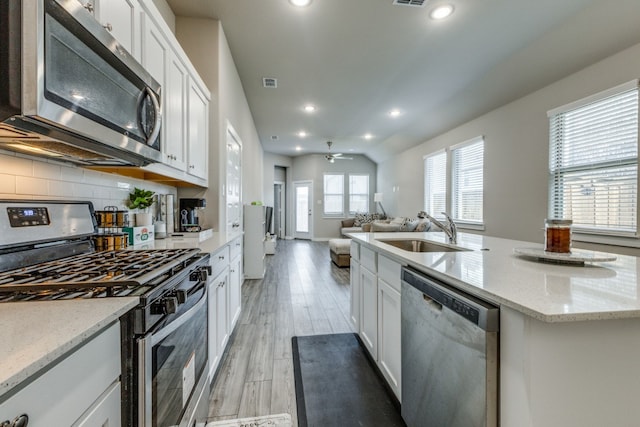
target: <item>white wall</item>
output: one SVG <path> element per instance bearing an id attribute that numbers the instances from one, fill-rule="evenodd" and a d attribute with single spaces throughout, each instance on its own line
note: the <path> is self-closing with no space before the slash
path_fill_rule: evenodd
<path id="1" fill-rule="evenodd" d="M 378 175 L 379 191 L 384 192 L 386 210 L 396 215 L 413 216 L 423 208 L 424 197 L 423 166 L 423 156 L 480 135 L 485 136 L 484 210 L 485 234 L 493 236 L 543 243 L 542 227 L 547 216 L 548 164 L 548 121 L 546 112 L 551 109 L 636 78 L 640 77 L 640 43 L 546 87 L 470 121 L 378 165 Z M 618 247 L 609 250 L 625 251 Z"/>
<path id="2" fill-rule="evenodd" d="M 242 196 L 245 203 L 263 198 L 263 151 L 238 73 L 220 22 L 215 20 L 183 17 L 177 16 L 176 21 L 176 36 L 185 51 L 212 94 L 212 101 L 210 105 L 209 176 L 209 188 L 205 190 L 199 189 L 180 189 L 179 197 L 203 197 L 207 199 L 207 207 L 203 213 L 205 220 L 217 230 L 225 230 L 226 216 L 223 187 L 226 180 L 226 139 L 227 123 L 231 124 L 239 136 L 242 144 Z"/>
<path id="3" fill-rule="evenodd" d="M 171 194 L 176 195 L 176 188 L 169 186 L 113 174 L 95 171 L 65 164 L 42 161 L 20 156 L 20 154 L 0 152 L 0 198 L 9 199 L 85 200 L 92 201 L 95 210 L 101 210 L 108 206 L 116 206 L 120 209 L 126 209 L 129 193 L 136 187 L 154 191 L 159 194 Z M 154 205 L 151 211 L 156 211 Z"/>
<path id="4" fill-rule="evenodd" d="M 365 156 L 359 155 L 348 155 L 354 160 L 343 160 L 330 163 L 321 155 L 314 154 L 293 158 L 292 177 L 293 181 L 313 180 L 313 203 L 312 207 L 313 229 L 313 239 L 324 240 L 335 237 L 340 237 L 340 221 L 344 218 L 323 218 L 323 175 L 327 172 L 344 173 L 346 179 L 349 173 L 358 174 L 369 174 L 370 194 L 370 211 L 376 211 L 373 202 L 373 195 L 376 190 L 376 177 L 377 171 L 376 164 Z M 396 214 L 387 208 L 385 203 L 385 209 L 390 216 Z M 345 179 L 345 195 L 348 191 L 348 181 Z M 348 210 L 348 198 L 345 197 L 345 210 Z"/>

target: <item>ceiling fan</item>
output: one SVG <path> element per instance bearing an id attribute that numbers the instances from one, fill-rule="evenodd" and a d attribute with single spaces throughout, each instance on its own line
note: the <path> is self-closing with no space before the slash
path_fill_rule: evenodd
<path id="1" fill-rule="evenodd" d="M 353 160 L 353 158 L 349 157 L 343 157 L 343 153 L 337 153 L 333 154 L 330 152 L 332 144 L 333 144 L 332 141 L 327 141 L 327 142 L 329 153 L 325 155 L 326 160 L 330 162 L 330 163 L 334 163 L 336 159 L 337 160 Z"/>

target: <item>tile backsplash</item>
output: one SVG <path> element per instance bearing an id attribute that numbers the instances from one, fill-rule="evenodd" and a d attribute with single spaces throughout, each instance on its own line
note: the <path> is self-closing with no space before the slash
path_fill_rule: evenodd
<path id="1" fill-rule="evenodd" d="M 57 200 L 88 200 L 92 202 L 96 210 L 100 210 L 107 206 L 116 206 L 120 209 L 125 209 L 129 193 L 136 187 L 154 191 L 159 194 L 173 194 L 175 198 L 178 192 L 175 187 L 118 175 L 90 170 L 70 165 L 44 161 L 23 157 L 19 154 L 0 151 L 0 199 L 34 199 Z"/>

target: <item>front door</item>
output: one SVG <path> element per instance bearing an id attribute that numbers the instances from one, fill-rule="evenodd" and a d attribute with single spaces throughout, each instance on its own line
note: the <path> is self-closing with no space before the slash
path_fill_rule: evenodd
<path id="1" fill-rule="evenodd" d="M 299 181 L 294 183 L 294 238 L 299 239 L 311 239 L 313 234 L 312 207 L 313 196 L 312 191 L 312 181 Z"/>

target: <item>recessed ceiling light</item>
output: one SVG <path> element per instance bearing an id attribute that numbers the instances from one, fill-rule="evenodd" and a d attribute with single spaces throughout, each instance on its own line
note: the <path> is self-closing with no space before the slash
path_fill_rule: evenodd
<path id="1" fill-rule="evenodd" d="M 303 149 L 299 146 L 296 146 L 295 149 L 296 151 L 300 151 Z"/>
<path id="2" fill-rule="evenodd" d="M 309 113 L 313 112 L 317 109 L 316 108 L 314 105 L 308 104 L 303 107 L 304 111 L 308 112 Z"/>
<path id="3" fill-rule="evenodd" d="M 311 2 L 311 0 L 289 0 L 290 3 L 295 6 L 299 7 L 303 7 L 308 6 Z"/>
<path id="4" fill-rule="evenodd" d="M 446 18 L 452 14 L 454 9 L 452 5 L 447 4 L 438 6 L 431 11 L 430 16 L 433 20 L 438 20 Z"/>
<path id="5" fill-rule="evenodd" d="M 302 138 L 306 137 L 307 135 L 308 134 L 304 131 L 299 131 L 297 135 Z"/>
<path id="6" fill-rule="evenodd" d="M 373 135 L 369 133 L 365 134 L 363 137 L 365 138 L 363 139 L 370 140 L 373 138 Z"/>
<path id="7" fill-rule="evenodd" d="M 394 109 L 388 112 L 389 116 L 395 118 L 400 116 L 401 115 L 401 111 L 397 109 Z"/>

